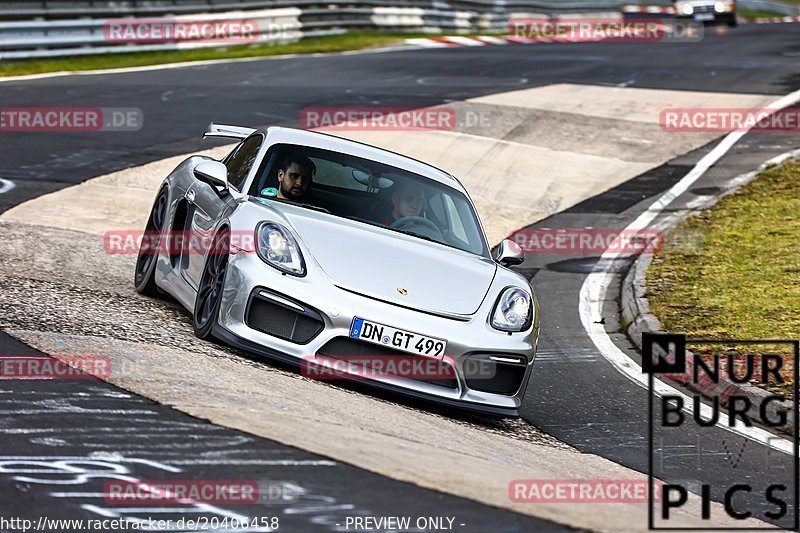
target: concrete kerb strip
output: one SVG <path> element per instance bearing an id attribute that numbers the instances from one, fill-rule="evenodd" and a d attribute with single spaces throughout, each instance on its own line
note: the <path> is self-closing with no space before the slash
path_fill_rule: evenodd
<path id="1" fill-rule="evenodd" d="M 623 328 L 630 339 L 640 352 L 643 346 L 642 339 L 644 333 L 666 333 L 665 329 L 656 315 L 651 312 L 647 296 L 646 274 L 653 258 L 653 252 L 645 252 L 638 256 L 623 279 L 621 290 L 620 303 Z M 687 368 L 685 373 L 680 375 L 664 375 L 663 378 L 684 386 L 708 399 L 719 398 L 720 403 L 725 407 L 731 395 L 746 397 L 752 402 L 747 414 L 755 419 L 759 418 L 759 407 L 764 399 L 772 393 L 748 383 L 735 383 L 722 373 L 717 384 L 708 379 L 701 379 L 699 383 L 692 383 L 691 377 L 694 371 L 692 352 L 687 350 Z M 757 170 L 740 175 L 729 182 L 727 187 L 715 195 L 699 199 L 703 203 L 695 209 L 680 210 L 671 215 L 661 227 L 664 234 L 673 229 L 682 221 L 702 211 L 710 208 L 723 198 L 753 180 L 762 172 L 800 156 L 800 150 L 795 150 L 771 159 L 759 166 Z M 768 410 L 769 415 L 774 417 L 779 410 L 790 412 L 792 408 L 791 402 L 787 401 L 781 406 L 770 404 Z M 793 417 L 787 416 L 787 431 L 793 432 Z"/>

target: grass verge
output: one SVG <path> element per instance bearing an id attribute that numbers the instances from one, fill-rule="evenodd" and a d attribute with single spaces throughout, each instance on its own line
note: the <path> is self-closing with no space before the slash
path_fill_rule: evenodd
<path id="1" fill-rule="evenodd" d="M 738 15 L 747 19 L 752 20 L 758 18 L 767 18 L 782 17 L 786 15 L 779 13 L 770 11 L 762 10 L 742 9 L 740 8 L 736 10 Z"/>
<path id="2" fill-rule="evenodd" d="M 680 234 L 684 231 L 702 236 L 702 246 L 691 249 L 677 247 L 665 248 L 656 254 L 647 274 L 648 298 L 652 312 L 660 319 L 667 331 L 681 332 L 693 337 L 751 339 L 800 339 L 800 256 L 797 252 L 800 241 L 800 160 L 785 165 L 763 172 L 758 178 L 720 201 L 710 209 L 681 223 L 673 232 Z M 783 375 L 791 381 L 791 364 Z M 790 397 L 788 385 L 781 388 Z"/>
<path id="3" fill-rule="evenodd" d="M 83 56 L 75 56 L 53 59 L 27 60 L 0 62 L 0 76 L 9 76 L 64 71 L 78 71 L 132 67 L 191 61 L 260 57 L 287 54 L 301 54 L 334 52 L 382 47 L 402 43 L 404 39 L 421 36 L 417 34 L 366 32 L 351 32 L 338 35 L 308 38 L 294 43 L 280 44 L 262 44 L 247 46 L 171 51 L 107 54 Z"/>

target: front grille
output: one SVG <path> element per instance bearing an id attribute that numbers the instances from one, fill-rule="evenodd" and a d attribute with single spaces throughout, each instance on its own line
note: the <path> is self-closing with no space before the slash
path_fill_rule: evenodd
<path id="1" fill-rule="evenodd" d="M 324 327 L 324 323 L 319 314 L 312 310 L 308 309 L 303 313 L 263 297 L 256 292 L 251 297 L 246 316 L 246 322 L 249 327 L 264 333 L 286 340 L 301 344 L 306 344 L 319 334 Z"/>
<path id="2" fill-rule="evenodd" d="M 505 395 L 513 395 L 519 390 L 525 375 L 527 365 L 492 361 L 487 354 L 472 356 L 466 360 L 463 366 L 467 386 L 472 390 Z"/>
<path id="3" fill-rule="evenodd" d="M 458 390 L 458 381 L 455 374 L 455 369 L 447 363 L 422 356 L 396 351 L 384 346 L 364 342 L 347 337 L 335 337 L 329 341 L 317 351 L 317 355 L 341 360 L 367 368 L 367 365 L 374 365 L 378 358 L 384 357 L 392 361 L 379 368 L 385 368 L 387 373 L 449 389 Z M 409 362 L 408 366 L 402 367 L 412 369 L 410 373 L 400 373 L 392 371 L 402 359 Z M 436 369 L 436 374 L 432 376 L 427 376 L 415 370 L 417 368 L 427 369 L 432 368 Z M 369 378 L 370 372 L 365 372 L 365 376 Z"/>
<path id="4" fill-rule="evenodd" d="M 698 6 L 694 6 L 694 13 L 713 13 L 714 11 L 714 6 L 712 5 L 702 5 Z"/>

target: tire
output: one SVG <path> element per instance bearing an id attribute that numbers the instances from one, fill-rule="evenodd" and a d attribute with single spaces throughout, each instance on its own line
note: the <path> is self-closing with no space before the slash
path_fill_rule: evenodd
<path id="1" fill-rule="evenodd" d="M 229 256 L 230 231 L 224 228 L 218 232 L 214 239 L 213 244 L 206 260 L 200 280 L 194 306 L 193 319 L 193 327 L 195 335 L 201 339 L 209 339 L 212 335 L 213 328 L 217 321 L 221 305 L 225 278 Z"/>
<path id="2" fill-rule="evenodd" d="M 166 222 L 168 207 L 168 190 L 164 186 L 157 196 L 147 222 L 145 229 L 146 238 L 143 239 L 137 258 L 134 275 L 135 290 L 142 295 L 153 297 L 157 297 L 161 294 L 155 282 L 155 269 L 158 257 L 159 242 L 163 236 L 163 232 Z"/>

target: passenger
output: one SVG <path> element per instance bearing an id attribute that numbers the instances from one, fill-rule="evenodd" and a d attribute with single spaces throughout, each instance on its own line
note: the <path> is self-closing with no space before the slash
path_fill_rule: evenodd
<path id="1" fill-rule="evenodd" d="M 379 221 L 387 226 L 404 217 L 413 216 L 420 217 L 425 200 L 425 193 L 423 188 L 416 183 L 407 181 L 396 185 L 391 197 L 392 205 L 392 211 Z"/>

